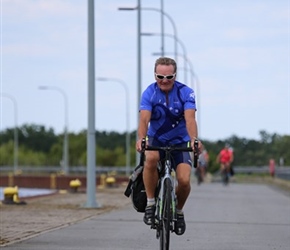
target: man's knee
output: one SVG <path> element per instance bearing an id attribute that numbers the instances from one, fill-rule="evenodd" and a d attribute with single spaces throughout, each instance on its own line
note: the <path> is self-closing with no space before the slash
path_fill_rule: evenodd
<path id="1" fill-rule="evenodd" d="M 185 168 L 178 169 L 177 175 L 178 185 L 179 185 L 184 188 L 190 187 L 190 168 L 184 167 Z"/>
<path id="2" fill-rule="evenodd" d="M 178 181 L 178 185 L 183 189 L 190 188 L 190 180 L 185 179 L 181 179 L 179 180 Z"/>
<path id="3" fill-rule="evenodd" d="M 159 159 L 159 155 L 152 151 L 153 152 L 149 152 L 146 154 L 145 163 L 145 169 L 149 170 L 147 171 L 152 171 L 157 169 L 157 164 Z"/>

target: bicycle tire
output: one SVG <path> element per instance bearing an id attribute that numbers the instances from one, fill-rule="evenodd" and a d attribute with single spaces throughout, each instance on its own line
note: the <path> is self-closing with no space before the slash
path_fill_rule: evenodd
<path id="1" fill-rule="evenodd" d="M 163 199 L 162 218 L 161 217 L 162 222 L 160 235 L 160 250 L 169 250 L 170 240 L 170 227 L 172 219 L 171 207 L 172 199 L 171 193 L 172 189 L 172 184 L 170 179 L 167 177 L 164 181 L 164 188 Z"/>
<path id="2" fill-rule="evenodd" d="M 222 182 L 224 185 L 228 185 L 229 179 L 228 174 L 226 170 L 223 170 L 221 174 L 222 180 Z"/>

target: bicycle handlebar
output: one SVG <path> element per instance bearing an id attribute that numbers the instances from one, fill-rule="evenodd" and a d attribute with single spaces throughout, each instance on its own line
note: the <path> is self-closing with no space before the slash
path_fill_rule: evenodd
<path id="1" fill-rule="evenodd" d="M 146 148 L 146 141 L 144 137 L 142 140 L 141 146 L 142 148 L 141 158 L 142 158 L 144 159 L 144 152 L 145 150 L 150 151 L 156 151 L 160 150 L 167 151 L 178 151 L 189 152 L 193 152 L 194 154 L 194 168 L 197 168 L 198 158 L 198 141 L 199 140 L 195 139 L 194 144 L 194 150 L 190 147 L 186 147 L 168 146 L 147 146 Z M 141 161 L 142 160 L 140 158 L 140 163 Z"/>

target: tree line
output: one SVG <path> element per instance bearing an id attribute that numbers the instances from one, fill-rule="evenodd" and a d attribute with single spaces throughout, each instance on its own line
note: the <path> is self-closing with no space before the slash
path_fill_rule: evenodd
<path id="1" fill-rule="evenodd" d="M 214 171 L 219 167 L 215 160 L 217 155 L 227 142 L 234 150 L 234 157 L 235 155 L 234 165 L 239 166 L 264 166 L 268 164 L 270 158 L 274 158 L 278 165 L 282 158 L 285 165 L 290 165 L 290 135 L 286 135 L 270 134 L 265 131 L 259 131 L 260 138 L 259 140 L 240 138 L 234 135 L 224 140 L 211 141 L 207 140 L 203 140 L 204 145 L 209 154 L 209 170 Z M 64 134 L 56 134 L 52 128 L 47 128 L 43 125 L 25 124 L 17 128 L 18 140 L 18 166 L 60 166 L 63 152 L 63 144 Z M 126 133 L 111 132 L 105 131 L 96 131 L 96 166 L 126 166 Z M 86 166 L 87 154 L 87 133 L 85 129 L 77 133 L 68 133 L 69 143 L 69 166 Z M 14 128 L 8 128 L 0 132 L 0 166 L 13 166 L 14 152 Z M 130 145 L 131 166 L 135 166 L 136 160 L 135 141 L 136 131 L 131 131 L 130 136 L 131 140 Z"/>

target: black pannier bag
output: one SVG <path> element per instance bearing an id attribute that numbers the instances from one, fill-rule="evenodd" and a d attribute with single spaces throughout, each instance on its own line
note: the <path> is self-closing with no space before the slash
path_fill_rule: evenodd
<path id="1" fill-rule="evenodd" d="M 145 188 L 143 180 L 143 172 L 144 164 L 145 154 L 143 151 L 140 156 L 140 161 L 139 165 L 135 168 L 129 179 L 129 182 L 126 189 L 124 193 L 125 196 L 130 197 L 131 195 L 131 199 L 133 204 L 134 209 L 138 212 L 144 213 L 147 203 L 147 198 L 145 190 Z"/>
<path id="2" fill-rule="evenodd" d="M 125 191 L 124 195 L 131 198 L 134 209 L 138 212 L 144 213 L 147 203 L 147 198 L 145 190 L 145 188 L 143 180 L 143 166 L 139 165 L 134 169 L 134 170 L 131 176 L 130 177 L 129 182 Z"/>
<path id="3" fill-rule="evenodd" d="M 126 189 L 124 193 L 125 196 L 129 197 L 131 196 L 132 203 L 135 210 L 138 212 L 144 213 L 147 205 L 147 198 L 144 184 L 143 179 L 143 174 L 144 162 L 145 154 L 141 153 L 140 161 L 139 165 L 135 168 L 129 179 L 129 181 Z M 160 178 L 161 173 L 163 168 L 165 167 L 160 164 L 159 163 L 157 167 L 159 178 Z M 160 183 L 159 181 L 155 191 L 155 199 L 157 199 L 159 191 L 160 191 Z"/>

